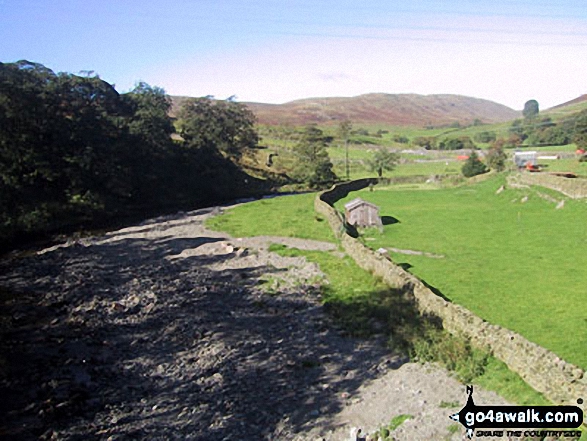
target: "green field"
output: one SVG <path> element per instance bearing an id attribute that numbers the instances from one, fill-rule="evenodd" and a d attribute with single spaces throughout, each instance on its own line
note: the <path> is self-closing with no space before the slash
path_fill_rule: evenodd
<path id="1" fill-rule="evenodd" d="M 314 213 L 314 204 L 315 192 L 297 195 L 283 196 L 271 199 L 263 199 L 241 205 L 228 211 L 222 215 L 211 218 L 207 223 L 210 228 L 225 231 L 236 237 L 244 237 L 266 235 L 272 236 L 295 237 L 332 242 L 336 242 L 334 236 L 327 222 Z"/>
<path id="2" fill-rule="evenodd" d="M 553 351 L 568 361 L 587 369 L 587 304 L 584 299 L 587 280 L 583 257 L 587 239 L 587 203 L 567 199 L 564 209 L 555 211 L 555 204 L 540 198 L 535 190 L 507 190 L 496 196 L 495 191 L 505 181 L 501 176 L 474 185 L 428 191 L 378 189 L 352 193 L 336 207 L 340 209 L 346 201 L 359 196 L 381 206 L 381 215 L 395 218 L 399 221 L 385 226 L 382 234 L 375 230 L 366 230 L 364 236 L 367 244 L 373 248 L 386 247 L 430 253 L 441 258 L 391 252 L 394 261 L 409 267 L 410 271 L 440 291 L 451 300 L 468 308 L 485 319 L 520 333 L 529 339 Z M 559 194 L 542 189 L 542 193 L 562 198 Z M 525 195 L 530 199 L 525 203 L 520 202 Z"/>
<path id="3" fill-rule="evenodd" d="M 390 339 L 390 345 L 396 349 L 409 347 L 410 343 L 427 345 L 432 361 L 436 361 L 456 371 L 458 376 L 468 383 L 473 382 L 498 393 L 515 404 L 545 405 L 549 402 L 524 383 L 520 377 L 508 370 L 503 363 L 489 356 L 477 355 L 460 342 L 442 334 L 435 334 L 437 343 L 430 346 L 426 339 L 426 326 L 409 302 L 405 302 L 401 293 L 389 288 L 356 265 L 349 256 L 342 257 L 336 252 L 303 251 L 286 248 L 280 245 L 273 245 L 270 249 L 283 255 L 302 256 L 318 265 L 326 275 L 329 283 L 323 287 L 322 299 L 330 313 L 351 335 L 362 336 L 384 332 Z M 313 212 L 313 202 L 316 194 L 302 194 L 252 202 L 235 207 L 221 215 L 208 220 L 207 227 L 228 232 L 236 237 L 265 235 L 288 236 L 334 241 L 334 237 L 325 221 Z M 421 358 L 422 354 L 416 351 L 415 358 Z M 425 184 L 416 188 L 433 188 Z M 371 329 L 376 324 L 377 330 Z"/>

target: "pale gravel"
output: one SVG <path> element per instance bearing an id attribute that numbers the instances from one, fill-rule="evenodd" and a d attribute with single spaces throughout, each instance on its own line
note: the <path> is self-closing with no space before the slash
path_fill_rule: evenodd
<path id="1" fill-rule="evenodd" d="M 39 251 L 36 256 L 1 260 L 0 285 L 24 294 L 20 300 L 4 304 L 4 317 L 15 329 L 4 332 L 4 353 L 21 357 L 30 363 L 20 374 L 3 372 L 2 387 L 16 397 L 18 388 L 24 389 L 0 421 L 7 439 L 38 439 L 31 435 L 41 431 L 43 439 L 221 439 L 348 440 L 350 429 L 359 427 L 368 434 L 389 423 L 394 416 L 406 414 L 412 417 L 392 433 L 395 440 L 464 440 L 464 429 L 449 434 L 449 415 L 460 408 L 445 405 L 466 402 L 465 387 L 440 367 L 408 362 L 406 358 L 389 352 L 379 339 L 358 340 L 345 337 L 328 318 L 320 303 L 319 284 L 327 282 L 317 266 L 300 257 L 283 257 L 267 251 L 271 242 L 304 249 L 340 253 L 332 243 L 277 237 L 234 238 L 205 228 L 204 221 L 224 209 L 214 208 L 152 219 L 141 224 L 98 236 L 71 241 Z M 476 388 L 475 397 L 477 404 L 508 404 L 496 394 Z M 266 293 L 268 282 L 282 281 Z"/>

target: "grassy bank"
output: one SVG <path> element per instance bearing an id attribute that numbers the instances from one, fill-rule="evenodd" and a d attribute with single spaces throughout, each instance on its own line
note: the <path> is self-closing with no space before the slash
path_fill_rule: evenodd
<path id="1" fill-rule="evenodd" d="M 390 288 L 356 265 L 350 257 L 332 253 L 290 249 L 274 244 L 270 249 L 284 255 L 304 256 L 308 260 L 318 264 L 330 283 L 322 288 L 322 296 L 327 310 L 350 335 L 364 337 L 375 334 L 383 335 L 391 348 L 407 352 L 417 359 L 424 361 L 436 361 L 453 370 L 465 382 L 473 382 L 491 390 L 495 390 L 510 401 L 522 404 L 547 404 L 546 400 L 523 382 L 520 377 L 508 370 L 504 364 L 486 354 L 471 348 L 467 342 L 453 337 L 422 319 L 412 304 L 398 292 Z M 210 220 L 208 226 L 228 232 L 236 236 L 275 235 L 293 236 L 334 241 L 331 233 L 326 234 L 324 228 L 328 228 L 324 221 L 317 221 L 313 210 L 313 195 L 298 195 L 244 204 Z M 288 222 L 282 221 L 283 216 L 297 216 L 305 216 L 306 221 L 290 218 Z"/>

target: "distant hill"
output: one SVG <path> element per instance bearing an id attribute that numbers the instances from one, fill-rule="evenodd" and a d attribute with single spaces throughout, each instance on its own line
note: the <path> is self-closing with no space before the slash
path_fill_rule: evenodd
<path id="1" fill-rule="evenodd" d="M 392 94 L 373 93 L 354 97 L 314 98 L 303 99 L 281 104 L 269 104 L 249 102 L 245 103 L 257 116 L 259 123 L 273 125 L 283 124 L 300 125 L 311 123 L 328 124 L 349 118 L 353 123 L 370 124 L 381 124 L 401 126 L 424 126 L 428 125 L 439 126 L 458 122 L 464 124 L 478 119 L 485 123 L 494 123 L 506 121 L 521 117 L 521 113 L 506 106 L 487 100 L 457 95 L 438 95 Z M 186 97 L 173 97 L 175 110 Z"/>
<path id="2" fill-rule="evenodd" d="M 547 110 L 551 110 L 560 109 L 564 107 L 570 106 L 574 106 L 576 104 L 583 103 L 587 101 L 587 94 L 584 94 L 574 99 L 564 103 L 552 107 Z"/>
<path id="3" fill-rule="evenodd" d="M 348 118 L 355 123 L 407 126 L 413 125 L 417 126 L 450 124 L 455 122 L 468 123 L 478 119 L 486 123 L 492 123 L 510 120 L 520 116 L 519 112 L 500 104 L 486 100 L 456 95 L 381 94 L 367 94 L 355 97 L 302 99 L 279 105 L 252 103 L 246 103 L 257 116 L 260 123 L 271 124 L 289 123 L 295 125 L 311 123 L 326 123 L 338 121 Z"/>

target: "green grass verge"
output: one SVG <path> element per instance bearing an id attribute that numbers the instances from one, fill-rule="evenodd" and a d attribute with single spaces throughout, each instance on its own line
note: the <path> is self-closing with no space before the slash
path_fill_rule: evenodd
<path id="1" fill-rule="evenodd" d="M 331 253 L 315 251 L 305 251 L 276 244 L 272 244 L 269 249 L 282 255 L 293 257 L 302 256 L 311 262 L 316 263 L 325 274 L 328 280 L 328 284 L 322 287 L 322 298 L 327 310 L 350 335 L 357 337 L 366 337 L 376 333 L 383 333 L 389 336 L 391 344 L 405 350 L 419 320 L 415 314 L 412 306 L 404 299 L 402 295 L 357 266 L 350 256 L 341 257 Z"/>
<path id="2" fill-rule="evenodd" d="M 314 212 L 314 205 L 315 193 L 292 195 L 260 200 L 240 205 L 228 210 L 224 214 L 208 219 L 205 225 L 211 229 L 225 231 L 236 237 L 246 237 L 268 235 L 287 237 L 297 237 L 331 242 L 335 242 L 334 236 L 327 222 Z"/>

